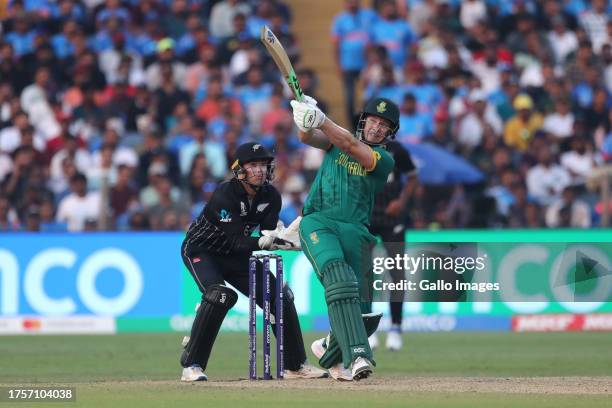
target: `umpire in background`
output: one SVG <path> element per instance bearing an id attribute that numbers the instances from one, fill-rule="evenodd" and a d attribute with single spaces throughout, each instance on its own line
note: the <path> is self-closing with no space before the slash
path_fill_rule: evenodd
<path id="1" fill-rule="evenodd" d="M 409 220 L 406 210 L 408 200 L 416 189 L 416 168 L 409 153 L 399 142 L 391 141 L 387 145 L 387 149 L 394 159 L 395 163 L 393 171 L 389 175 L 387 182 L 383 188 L 376 196 L 370 224 L 370 232 L 374 235 L 380 236 L 384 244 L 388 257 L 394 257 L 398 254 L 404 255 L 405 247 L 405 233 Z M 401 329 L 402 322 L 403 292 L 399 291 L 393 291 L 390 303 L 391 321 L 392 325 L 386 340 L 386 346 L 389 350 L 396 351 L 400 350 L 402 346 Z M 404 270 L 389 269 L 393 282 L 398 282 L 404 279 Z M 375 349 L 379 342 L 376 332 L 369 338 L 370 348 Z"/>
<path id="2" fill-rule="evenodd" d="M 191 331 L 180 360 L 183 367 L 181 381 L 202 381 L 208 379 L 204 373 L 215 339 L 228 310 L 237 302 L 238 294 L 224 283 L 228 282 L 247 297 L 249 292 L 248 265 L 250 255 L 257 250 L 289 249 L 294 245 L 273 235 L 257 237 L 251 237 L 253 230 L 276 230 L 281 203 L 281 195 L 270 183 L 274 172 L 274 158 L 266 148 L 257 143 L 247 143 L 238 147 L 235 159 L 231 166 L 233 177 L 219 185 L 197 219 L 191 223 L 181 248 L 181 256 L 202 294 L 202 300 L 197 310 Z M 285 378 L 316 378 L 325 376 L 325 372 L 307 363 L 300 325 L 290 289 L 285 284 L 283 308 L 285 350 L 284 354 Z M 261 307 L 263 303 L 261 291 L 263 268 L 260 262 L 257 268 L 257 304 Z M 276 279 L 271 275 L 271 289 L 274 294 Z M 275 311 L 275 301 L 273 297 L 270 310 Z"/>

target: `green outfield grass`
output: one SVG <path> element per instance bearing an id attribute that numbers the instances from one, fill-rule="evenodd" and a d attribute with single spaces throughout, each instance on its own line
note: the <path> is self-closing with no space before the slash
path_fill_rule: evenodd
<path id="1" fill-rule="evenodd" d="M 247 333 L 220 333 L 207 372 L 211 381 L 197 384 L 182 384 L 178 381 L 180 370 L 179 362 L 181 334 L 125 334 L 113 336 L 56 336 L 0 337 L 0 384 L 73 384 L 77 389 L 77 402 L 65 406 L 99 407 L 106 406 L 118 407 L 185 406 L 190 402 L 201 406 L 287 406 L 313 406 L 319 402 L 329 402 L 349 406 L 489 407 L 494 406 L 547 407 L 608 406 L 612 397 L 612 333 L 421 333 L 404 335 L 405 350 L 396 354 L 383 350 L 376 352 L 377 368 L 373 377 L 356 385 L 324 380 L 315 383 L 294 381 L 251 384 L 247 381 L 236 381 L 246 377 L 248 368 Z M 557 388 L 523 392 L 519 389 L 510 390 L 515 377 L 562 377 L 566 376 L 582 377 L 577 382 L 593 388 L 592 383 L 603 384 L 601 390 L 584 394 Z M 508 381 L 509 389 L 496 387 L 491 392 L 481 386 L 478 377 L 486 381 L 492 378 Z M 466 377 L 476 377 L 464 390 L 453 384 L 453 377 L 460 381 Z M 432 387 L 412 388 L 410 383 L 427 383 L 430 377 Z M 318 336 L 309 332 L 305 337 L 307 345 Z M 438 378 L 447 378 L 442 385 L 435 385 Z"/>

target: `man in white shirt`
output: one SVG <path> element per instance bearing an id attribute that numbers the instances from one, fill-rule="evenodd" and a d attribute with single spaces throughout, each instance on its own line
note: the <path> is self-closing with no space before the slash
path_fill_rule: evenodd
<path id="1" fill-rule="evenodd" d="M 579 136 L 575 136 L 571 139 L 570 150 L 562 154 L 560 160 L 561 164 L 571 175 L 573 184 L 583 184 L 596 165 L 593 150 L 593 146 L 588 142 Z"/>
<path id="2" fill-rule="evenodd" d="M 608 6 L 607 0 L 592 0 L 591 8 L 580 15 L 580 23 L 588 34 L 593 46 L 594 52 L 599 53 L 604 43 L 608 40 L 607 29 L 607 24 L 610 18 L 606 10 Z"/>
<path id="3" fill-rule="evenodd" d="M 99 192 L 87 192 L 87 179 L 83 174 L 77 173 L 71 179 L 71 187 L 72 193 L 60 201 L 56 217 L 57 221 L 67 223 L 69 232 L 77 232 L 84 231 L 86 222 L 93 219 L 98 220 L 102 206 Z"/>
<path id="4" fill-rule="evenodd" d="M 591 225 L 591 211 L 588 205 L 581 200 L 575 198 L 574 187 L 568 187 L 563 191 L 562 198 L 550 206 L 546 212 L 546 225 L 551 228 L 565 227 L 578 228 L 589 228 Z"/>
<path id="5" fill-rule="evenodd" d="M 548 133 L 559 139 L 563 139 L 572 136 L 574 125 L 574 116 L 570 109 L 568 100 L 564 99 L 558 99 L 555 103 L 555 111 L 547 115 L 544 120 L 543 129 Z"/>
<path id="6" fill-rule="evenodd" d="M 44 151 L 46 144 L 45 136 L 34 129 L 29 122 L 27 113 L 24 111 L 17 111 L 12 118 L 12 126 L 4 128 L 0 132 L 0 151 L 8 153 L 12 153 L 15 149 L 21 145 L 24 132 L 32 132 L 33 142 L 33 147 L 40 152 Z"/>
<path id="7" fill-rule="evenodd" d="M 85 173 L 90 169 L 93 164 L 90 153 L 86 150 L 79 147 L 76 137 L 68 131 L 63 134 L 64 140 L 64 147 L 52 156 L 50 167 L 50 177 L 53 179 L 61 178 L 63 173 L 62 168 L 62 163 L 66 157 L 70 157 L 73 161 L 76 167 L 79 172 Z"/>
<path id="8" fill-rule="evenodd" d="M 559 199 L 562 191 L 566 187 L 570 184 L 571 178 L 568 172 L 562 167 L 554 162 L 552 154 L 547 145 L 542 145 L 537 153 L 538 164 L 529 169 L 527 173 L 527 182 L 528 192 L 540 205 L 549 205 Z"/>
<path id="9" fill-rule="evenodd" d="M 565 22 L 562 16 L 559 15 L 552 18 L 552 29 L 547 36 L 554 54 L 555 56 L 556 63 L 562 65 L 565 63 L 567 56 L 576 50 L 578 46 L 578 41 L 574 32 L 567 29 Z"/>
<path id="10" fill-rule="evenodd" d="M 224 0 L 214 5 L 211 11 L 210 26 L 210 31 L 213 36 L 218 39 L 222 39 L 231 36 L 234 32 L 233 19 L 236 14 L 250 15 L 250 7 L 249 5 L 238 0 Z"/>
<path id="11" fill-rule="evenodd" d="M 471 92 L 469 98 L 471 105 L 471 112 L 461 120 L 458 131 L 458 139 L 461 144 L 471 149 L 479 145 L 486 132 L 490 132 L 497 137 L 500 137 L 503 129 L 503 125 L 501 120 L 495 109 L 487 103 L 486 94 L 483 90 L 478 89 Z"/>

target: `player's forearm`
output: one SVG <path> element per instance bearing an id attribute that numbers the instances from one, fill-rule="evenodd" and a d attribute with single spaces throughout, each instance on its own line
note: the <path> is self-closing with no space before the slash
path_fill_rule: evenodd
<path id="1" fill-rule="evenodd" d="M 319 129 L 326 135 L 330 143 L 334 145 L 357 161 L 366 169 L 370 170 L 374 167 L 375 159 L 371 148 L 358 140 L 347 130 L 338 125 L 327 117 Z"/>
<path id="2" fill-rule="evenodd" d="M 341 150 L 349 154 L 351 150 L 358 142 L 351 133 L 347 130 L 338 125 L 332 120 L 327 117 L 319 129 L 325 134 L 330 142 Z"/>
<path id="3" fill-rule="evenodd" d="M 330 142 L 326 135 L 321 131 L 316 129 L 312 129 L 311 131 L 305 132 L 301 130 L 298 130 L 298 137 L 301 142 L 309 145 L 313 147 L 321 149 L 326 150 L 330 147 Z"/>

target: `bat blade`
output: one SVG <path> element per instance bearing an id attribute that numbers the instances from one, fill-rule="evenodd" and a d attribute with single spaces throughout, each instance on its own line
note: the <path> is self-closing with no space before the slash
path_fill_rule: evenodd
<path id="1" fill-rule="evenodd" d="M 261 30 L 260 39 L 278 67 L 294 95 L 297 101 L 303 101 L 303 93 L 293 67 L 281 43 L 270 29 L 264 25 Z"/>

